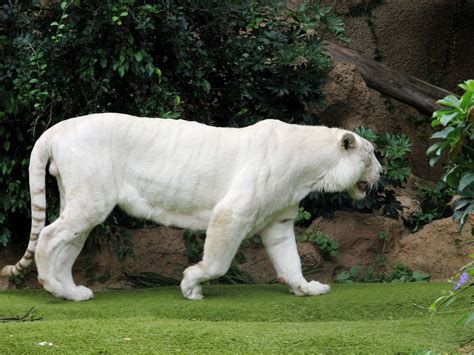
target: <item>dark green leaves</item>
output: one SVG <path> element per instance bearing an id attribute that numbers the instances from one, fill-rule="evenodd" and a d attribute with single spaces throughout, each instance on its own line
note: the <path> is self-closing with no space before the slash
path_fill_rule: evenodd
<path id="1" fill-rule="evenodd" d="M 411 173 L 411 169 L 408 165 L 407 155 L 411 150 L 412 144 L 408 136 L 397 133 L 389 133 L 387 132 L 381 136 L 378 136 L 374 131 L 369 128 L 360 127 L 354 130 L 355 132 L 371 142 L 375 143 L 383 157 L 384 169 L 389 180 L 396 185 L 402 184 Z"/>
<path id="2" fill-rule="evenodd" d="M 474 182 L 474 172 L 470 172 L 463 174 L 463 175 L 459 183 L 458 191 L 461 192 L 462 192 L 470 185 Z"/>
<path id="3" fill-rule="evenodd" d="M 463 199 L 457 202 L 455 206 L 454 218 L 460 222 L 460 228 L 461 230 L 468 216 L 473 209 L 474 199 L 474 189 L 471 188 L 474 181 L 474 133 L 472 128 L 473 118 L 469 116 L 473 109 L 474 105 L 474 80 L 469 80 L 459 85 L 465 92 L 460 99 L 452 95 L 449 95 L 443 99 L 437 101 L 439 104 L 450 108 L 448 109 L 439 110 L 433 113 L 432 127 L 443 126 L 444 128 L 434 133 L 431 138 L 439 140 L 427 149 L 427 154 L 431 157 L 430 165 L 434 165 L 447 153 L 448 164 L 443 180 L 451 187 L 457 189 L 457 193 L 464 197 Z"/>
<path id="4" fill-rule="evenodd" d="M 321 252 L 324 258 L 328 258 L 335 257 L 339 255 L 339 244 L 340 244 L 338 240 L 332 239 L 321 231 L 317 231 L 316 233 L 302 234 L 299 238 L 300 242 L 306 241 L 310 242 L 316 246 Z"/>

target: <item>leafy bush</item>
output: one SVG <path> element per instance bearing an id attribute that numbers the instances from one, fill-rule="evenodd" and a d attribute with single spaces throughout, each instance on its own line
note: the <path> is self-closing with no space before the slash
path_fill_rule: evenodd
<path id="1" fill-rule="evenodd" d="M 385 132 L 382 136 L 377 135 L 374 131 L 369 128 L 364 128 L 363 127 L 354 129 L 356 133 L 375 144 L 377 147 L 377 152 L 384 167 L 384 173 L 381 178 L 385 185 L 400 186 L 403 184 L 411 173 L 411 169 L 408 165 L 407 155 L 411 150 L 412 144 L 408 136 L 401 133 L 391 133 Z"/>
<path id="2" fill-rule="evenodd" d="M 306 211 L 303 207 L 300 207 L 298 211 L 298 213 L 294 221 L 295 225 L 303 226 L 307 226 L 310 223 L 311 219 L 312 216 L 310 212 Z"/>
<path id="3" fill-rule="evenodd" d="M 435 165 L 446 152 L 448 155 L 448 166 L 442 180 L 447 183 L 451 188 L 455 189 L 461 198 L 456 201 L 454 205 L 454 219 L 459 222 L 459 231 L 463 227 L 474 207 L 474 131 L 473 127 L 474 121 L 474 80 L 469 80 L 464 83 L 459 85 L 465 92 L 460 99 L 452 95 L 437 101 L 438 104 L 447 107 L 433 113 L 432 127 L 442 127 L 442 129 L 434 133 L 431 138 L 439 140 L 428 149 L 427 154 L 431 156 L 430 165 Z"/>
<path id="4" fill-rule="evenodd" d="M 329 58 L 323 53 L 322 36 L 342 37 L 342 21 L 327 7 L 306 3 L 293 10 L 286 9 L 283 1 L 266 5 L 264 1 L 170 0 L 147 2 L 132 0 L 91 1 L 69 0 L 57 1 L 31 1 L 4 1 L 0 8 L 0 128 L 0 184 L 6 187 L 0 191 L 0 245 L 6 246 L 11 236 L 11 231 L 27 236 L 29 195 L 27 185 L 27 170 L 29 153 L 34 142 L 43 131 L 58 121 L 93 112 L 113 111 L 152 117 L 182 118 L 222 126 L 242 126 L 267 118 L 310 124 L 317 118 L 306 112 L 305 105 L 316 105 L 322 101 L 321 86 L 330 63 Z"/>
<path id="5" fill-rule="evenodd" d="M 472 303 L 472 292 L 470 296 L 468 291 L 472 291 L 474 286 L 474 254 L 470 254 L 471 262 L 463 266 L 458 273 L 453 276 L 449 281 L 453 285 L 451 289 L 443 292 L 445 293 L 435 300 L 431 305 L 430 310 L 436 313 L 441 312 L 441 309 L 447 308 L 452 304 L 463 297 L 470 298 Z M 463 314 L 457 322 L 467 324 L 474 321 L 474 312 L 471 305 L 470 311 Z"/>
<path id="6" fill-rule="evenodd" d="M 194 231 L 185 229 L 183 235 L 186 248 L 186 254 L 190 263 L 195 263 L 201 260 L 204 248 L 204 243 L 206 236 L 205 232 L 199 231 Z"/>
<path id="7" fill-rule="evenodd" d="M 452 209 L 448 204 L 454 194 L 454 190 L 448 186 L 444 182 L 440 181 L 434 186 L 421 187 L 421 188 L 418 194 L 421 200 L 421 212 L 416 212 L 410 217 L 411 221 L 410 222 L 413 227 L 414 231 L 419 230 L 422 226 L 431 222 L 434 220 L 447 217 L 452 215 Z"/>
<path id="8" fill-rule="evenodd" d="M 378 183 L 367 194 L 365 199 L 356 201 L 351 199 L 344 193 L 313 193 L 309 195 L 307 199 L 303 201 L 303 207 L 316 217 L 323 213 L 331 216 L 334 210 L 344 210 L 365 212 L 370 213 L 374 211 L 379 211 L 383 214 L 390 217 L 398 218 L 401 208 L 401 204 L 397 201 L 394 191 L 389 187 L 396 187 L 401 186 L 405 183 L 407 178 L 411 173 L 411 169 L 408 164 L 407 154 L 410 152 L 412 143 L 406 135 L 386 133 L 378 136 L 371 128 L 356 128 L 355 132 L 366 139 L 372 142 L 377 146 L 376 155 L 378 159 L 384 168 L 384 171 Z"/>
<path id="9" fill-rule="evenodd" d="M 316 233 L 304 233 L 299 236 L 299 242 L 303 242 L 307 241 L 310 242 L 318 248 L 322 252 L 323 257 L 328 258 L 334 257 L 339 255 L 339 241 L 332 239 L 321 231 L 317 231 Z"/>
<path id="10" fill-rule="evenodd" d="M 441 129 L 433 134 L 431 138 L 439 140 L 428 148 L 427 154 L 431 156 L 430 164 L 434 166 L 447 153 L 447 159 L 446 172 L 443 177 L 443 181 L 456 191 L 460 197 L 455 201 L 453 218 L 458 222 L 458 232 L 462 230 L 474 208 L 474 131 L 473 127 L 474 121 L 474 80 L 468 80 L 459 85 L 465 92 L 460 98 L 450 95 L 436 102 L 446 108 L 433 112 L 432 127 L 440 127 Z M 437 313 L 443 307 L 447 307 L 463 295 L 471 293 L 472 298 L 474 271 L 474 255 L 471 255 L 472 261 L 461 268 L 460 272 L 450 281 L 455 283 L 454 287 L 436 300 L 430 308 Z M 459 320 L 467 324 L 474 321 L 474 312 L 472 308 Z M 474 227 L 470 232 L 474 236 Z"/>
<path id="11" fill-rule="evenodd" d="M 429 281 L 430 277 L 430 274 L 422 273 L 412 270 L 409 266 L 402 264 L 397 264 L 391 272 L 387 274 L 380 272 L 376 272 L 372 266 L 368 266 L 365 270 L 361 270 L 360 264 L 353 267 L 348 271 L 343 271 L 336 275 L 335 281 L 339 283 L 351 283 L 355 282 L 370 283 L 382 282 L 386 283 L 407 282 L 412 282 Z"/>

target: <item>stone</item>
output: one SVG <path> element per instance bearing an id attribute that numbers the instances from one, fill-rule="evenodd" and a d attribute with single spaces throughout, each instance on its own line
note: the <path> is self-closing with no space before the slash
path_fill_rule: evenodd
<path id="1" fill-rule="evenodd" d="M 471 260 L 468 255 L 474 253 L 474 243 L 471 234 L 472 220 L 466 224 L 461 234 L 456 232 L 457 223 L 450 217 L 443 219 L 434 221 L 415 233 L 403 236 L 398 244 L 389 253 L 389 265 L 394 266 L 398 263 L 407 264 L 417 271 L 426 272 L 431 274 L 431 279 L 437 281 L 445 281 L 456 273 L 464 265 Z"/>

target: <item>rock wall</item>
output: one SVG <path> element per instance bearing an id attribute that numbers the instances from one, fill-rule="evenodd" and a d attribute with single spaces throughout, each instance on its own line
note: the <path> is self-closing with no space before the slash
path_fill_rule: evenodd
<path id="1" fill-rule="evenodd" d="M 426 151 L 431 144 L 430 137 L 433 132 L 430 125 L 431 120 L 413 108 L 383 95 L 367 86 L 353 64 L 339 62 L 334 64 L 324 88 L 325 102 L 322 107 L 308 109 L 320 119 L 321 124 L 333 127 L 340 127 L 351 130 L 359 126 L 370 127 L 379 133 L 390 132 L 401 132 L 409 136 L 413 144 L 409 159 L 415 175 L 428 180 L 435 181 L 443 174 L 441 165 L 431 169 Z"/>
<path id="2" fill-rule="evenodd" d="M 323 0 L 319 2 L 331 6 L 344 18 L 346 25 L 346 32 L 351 41 L 346 45 L 367 57 L 378 60 L 391 67 L 448 90 L 459 93 L 458 84 L 463 81 L 474 78 L 472 35 L 474 19 L 474 0 L 420 0 L 416 1 L 400 0 Z M 430 143 L 431 130 L 429 117 L 408 106 L 365 87 L 365 83 L 350 65 L 339 64 L 332 70 L 330 82 L 326 86 L 325 94 L 328 105 L 320 111 L 319 115 L 323 124 L 351 129 L 361 125 L 370 127 L 380 132 L 395 132 L 400 131 L 408 135 L 414 143 L 410 158 L 416 175 L 422 178 L 434 181 L 440 177 L 441 169 L 437 166 L 434 170 L 429 167 L 425 152 Z M 296 4 L 299 0 L 294 0 L 290 2 Z"/>
<path id="3" fill-rule="evenodd" d="M 474 19 L 474 0 L 419 0 L 415 1 L 403 0 L 324 0 L 320 2 L 333 6 L 345 19 L 347 35 L 351 40 L 348 46 L 368 57 L 378 59 L 386 65 L 451 91 L 457 90 L 456 85 L 462 81 L 474 78 L 474 68 L 471 63 L 474 56 L 474 47 L 472 43 L 472 35 Z"/>

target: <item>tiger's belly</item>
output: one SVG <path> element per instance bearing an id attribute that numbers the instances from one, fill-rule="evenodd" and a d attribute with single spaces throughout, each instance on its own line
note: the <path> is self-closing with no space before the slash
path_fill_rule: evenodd
<path id="1" fill-rule="evenodd" d="M 134 217 L 150 220 L 165 225 L 199 230 L 203 230 L 207 229 L 214 205 L 212 200 L 208 199 L 199 202 L 190 196 L 183 196 L 179 192 L 173 193 L 168 190 L 166 194 L 147 191 L 140 191 L 135 187 L 128 185 L 122 188 L 118 196 L 117 205 L 128 214 Z"/>

